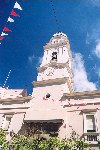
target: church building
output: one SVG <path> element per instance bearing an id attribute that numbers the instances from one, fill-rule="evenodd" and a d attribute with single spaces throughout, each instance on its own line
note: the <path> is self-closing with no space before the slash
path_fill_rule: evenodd
<path id="1" fill-rule="evenodd" d="M 59 32 L 55 34 L 50 40 L 44 47 L 44 53 L 42 62 L 38 69 L 37 81 L 33 81 L 34 88 L 33 89 L 32 96 L 27 96 L 26 91 L 22 90 L 12 90 L 8 89 L 0 88 L 0 127 L 7 131 L 9 135 L 12 130 L 15 134 L 19 133 L 24 134 L 28 133 L 35 134 L 44 134 L 47 138 L 49 135 L 54 136 L 58 136 L 61 138 L 69 138 L 74 131 L 80 138 L 85 140 L 85 142 L 89 143 L 93 150 L 99 150 L 98 144 L 100 139 L 100 91 L 98 90 L 93 91 L 75 92 L 73 89 L 73 83 L 72 62 L 72 58 L 69 41 L 67 36 L 63 32 Z M 4 93 L 8 91 L 5 95 Z"/>

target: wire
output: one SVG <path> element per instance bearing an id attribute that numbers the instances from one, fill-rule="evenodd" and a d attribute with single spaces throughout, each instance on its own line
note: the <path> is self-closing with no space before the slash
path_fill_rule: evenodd
<path id="1" fill-rule="evenodd" d="M 58 31 L 60 31 L 59 28 L 60 30 L 60 25 L 58 19 L 56 15 L 56 11 L 53 0 L 50 0 L 52 8 L 54 15 L 55 20 L 57 25 Z"/>
<path id="2" fill-rule="evenodd" d="M 10 76 L 11 70 L 9 72 L 3 85 L 3 89 L 4 88 Z"/>

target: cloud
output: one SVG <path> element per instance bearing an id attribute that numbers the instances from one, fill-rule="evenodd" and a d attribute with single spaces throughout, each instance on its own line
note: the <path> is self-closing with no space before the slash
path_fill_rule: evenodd
<path id="1" fill-rule="evenodd" d="M 29 63 L 33 63 L 34 57 L 35 59 L 34 53 L 33 55 L 28 57 L 28 59 Z"/>
<path id="2" fill-rule="evenodd" d="M 41 65 L 43 58 L 44 57 L 38 57 L 38 65 Z"/>
<path id="3" fill-rule="evenodd" d="M 98 77 L 100 77 L 100 69 L 98 69 L 96 73 L 97 73 Z"/>
<path id="4" fill-rule="evenodd" d="M 98 71 L 98 75 L 100 78 L 100 68 Z"/>
<path id="5" fill-rule="evenodd" d="M 100 6 L 100 0 L 89 0 L 89 2 L 92 2 L 92 5 L 98 7 Z"/>
<path id="6" fill-rule="evenodd" d="M 92 82 L 89 81 L 87 77 L 87 73 L 85 67 L 84 68 L 84 63 L 82 55 L 80 53 L 76 53 L 75 55 L 74 53 L 73 64 L 73 68 L 74 82 L 74 90 L 77 91 L 81 91 L 79 92 L 84 91 L 89 91 L 96 90 L 96 84 Z"/>
<path id="7" fill-rule="evenodd" d="M 90 44 L 92 42 L 93 43 L 94 41 L 94 43 L 98 41 L 99 41 L 100 37 L 100 18 L 98 21 L 93 24 L 90 28 L 90 30 L 88 33 L 87 31 L 86 44 Z"/>
<path id="8" fill-rule="evenodd" d="M 95 55 L 99 58 L 100 58 L 100 41 L 99 39 L 96 45 L 96 48 L 94 50 Z"/>
<path id="9" fill-rule="evenodd" d="M 86 44 L 90 45 L 89 44 L 92 46 L 91 49 L 92 54 L 91 52 L 92 55 L 90 56 L 95 55 L 98 57 L 96 58 L 100 58 L 100 19 L 98 19 L 93 25 L 91 29 L 90 28 L 90 32 L 87 32 L 86 43 Z M 95 49 L 94 47 L 95 45 Z M 100 0 L 99 1 L 100 3 Z"/>
<path id="10" fill-rule="evenodd" d="M 31 64 L 33 64 L 35 60 L 36 63 L 35 64 L 37 67 L 41 65 L 43 58 L 44 57 L 40 57 L 34 56 L 34 53 L 33 55 L 28 57 L 28 62 Z"/>

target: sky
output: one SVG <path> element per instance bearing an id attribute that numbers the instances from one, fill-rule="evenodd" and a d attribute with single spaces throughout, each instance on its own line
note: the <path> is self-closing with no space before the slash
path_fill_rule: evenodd
<path id="1" fill-rule="evenodd" d="M 5 37 L 0 45 L 0 86 L 3 86 L 9 72 L 11 69 L 11 72 L 6 84 L 5 87 L 9 86 L 9 88 L 14 89 L 27 89 L 29 94 L 31 94 L 33 89 L 32 81 L 36 81 L 37 73 L 37 68 L 40 64 L 42 59 L 43 53 L 43 47 L 50 39 L 55 33 L 61 31 L 67 35 L 69 40 L 73 57 L 73 64 L 74 86 L 75 91 L 83 91 L 100 89 L 100 0 L 18 0 L 17 2 L 19 3 L 23 10 L 14 9 L 21 17 L 12 17 L 15 21 L 12 23 L 7 23 L 7 20 L 14 5 L 16 1 L 14 0 L 0 0 L 0 34 L 5 26 L 6 26 L 13 31 L 9 33 L 9 35 Z"/>

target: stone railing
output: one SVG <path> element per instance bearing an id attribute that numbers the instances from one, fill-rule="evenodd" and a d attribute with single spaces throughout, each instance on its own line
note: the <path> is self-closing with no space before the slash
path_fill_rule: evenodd
<path id="1" fill-rule="evenodd" d="M 97 144 L 100 138 L 99 136 L 100 134 L 99 133 L 87 132 L 89 133 L 84 133 L 84 138 L 87 143 L 92 144 Z"/>

